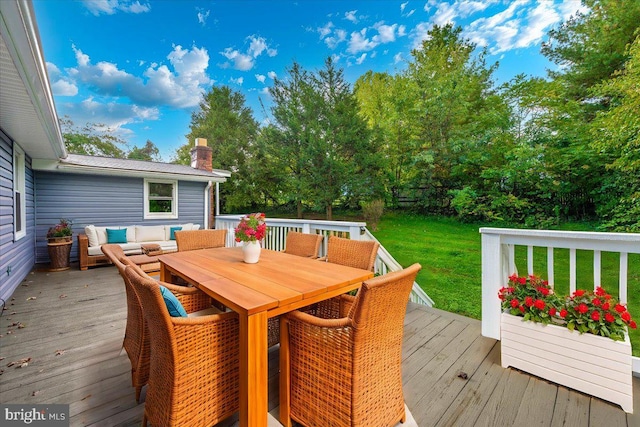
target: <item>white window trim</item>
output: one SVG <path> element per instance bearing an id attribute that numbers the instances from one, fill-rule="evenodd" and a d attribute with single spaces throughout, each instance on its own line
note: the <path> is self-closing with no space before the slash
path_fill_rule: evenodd
<path id="1" fill-rule="evenodd" d="M 148 179 L 144 178 L 144 219 L 178 219 L 178 180 L 154 179 Z M 149 211 L 149 183 L 173 184 L 173 192 L 172 196 L 173 200 L 172 208 L 172 212 L 162 213 L 153 213 Z"/>
<path id="2" fill-rule="evenodd" d="M 24 152 L 14 141 L 13 148 L 13 204 L 14 202 L 13 211 L 14 219 L 13 221 L 14 241 L 20 240 L 26 236 L 26 231 L 27 227 L 26 220 L 26 161 Z M 20 222 L 22 225 L 22 230 L 16 230 L 17 222 L 15 216 L 16 211 L 15 206 L 16 201 L 15 196 L 16 191 L 21 193 L 21 204 L 20 209 L 21 215 Z"/>

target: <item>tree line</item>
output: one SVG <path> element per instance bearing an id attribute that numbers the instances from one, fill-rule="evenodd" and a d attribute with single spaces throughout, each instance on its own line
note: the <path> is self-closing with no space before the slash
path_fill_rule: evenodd
<path id="1" fill-rule="evenodd" d="M 499 63 L 487 63 L 487 52 L 463 37 L 461 28 L 450 25 L 433 27 L 419 49 L 413 50 L 406 70 L 395 74 L 366 72 L 351 86 L 345 79 L 343 71 L 329 58 L 320 70 L 307 70 L 295 61 L 269 90 L 273 101 L 266 124 L 258 124 L 243 95 L 226 86 L 212 87 L 192 116 L 187 140 L 203 136 L 213 150 L 214 167 L 233 171 L 230 181 L 221 187 L 226 212 L 269 207 L 288 211 L 300 217 L 307 211 L 324 212 L 330 220 L 334 208 L 358 209 L 361 203 L 382 199 L 390 208 L 410 208 L 425 213 L 456 216 L 465 221 L 499 221 L 543 228 L 564 220 L 596 220 L 607 230 L 640 232 L 640 43 L 640 2 L 633 0 L 582 0 L 588 11 L 574 16 L 549 32 L 541 53 L 559 67 L 545 78 L 520 75 L 499 86 L 493 79 Z M 189 164 L 190 143 L 177 150 L 175 162 Z"/>

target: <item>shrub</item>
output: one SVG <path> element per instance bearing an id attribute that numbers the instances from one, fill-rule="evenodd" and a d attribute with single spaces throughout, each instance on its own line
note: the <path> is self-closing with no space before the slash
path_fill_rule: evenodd
<path id="1" fill-rule="evenodd" d="M 379 221 L 382 216 L 384 209 L 384 200 L 379 199 L 366 202 L 362 202 L 361 204 L 365 221 L 372 231 L 377 231 L 377 226 Z"/>

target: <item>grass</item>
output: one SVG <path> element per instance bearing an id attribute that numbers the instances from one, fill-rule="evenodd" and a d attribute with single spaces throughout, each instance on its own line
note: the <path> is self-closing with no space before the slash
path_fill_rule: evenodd
<path id="1" fill-rule="evenodd" d="M 423 267 L 416 281 L 434 301 L 437 308 L 477 319 L 481 319 L 481 236 L 478 229 L 484 225 L 461 223 L 453 219 L 394 213 L 387 213 L 382 218 L 374 235 L 401 265 L 406 266 L 418 261 Z M 628 263 L 628 307 L 634 319 L 640 322 L 640 255 L 630 253 Z M 560 294 L 569 294 L 569 250 L 555 250 L 554 255 L 555 290 Z M 617 253 L 602 253 L 602 287 L 615 295 L 617 290 L 619 270 Z M 578 288 L 593 289 L 593 256 L 591 251 L 577 251 L 577 276 Z M 546 278 L 546 248 L 534 248 L 534 273 Z M 526 247 L 516 247 L 516 264 L 520 274 L 526 274 Z M 630 334 L 634 356 L 640 356 L 640 329 L 635 329 Z M 560 227 L 566 230 L 593 230 L 592 224 L 572 223 Z"/>

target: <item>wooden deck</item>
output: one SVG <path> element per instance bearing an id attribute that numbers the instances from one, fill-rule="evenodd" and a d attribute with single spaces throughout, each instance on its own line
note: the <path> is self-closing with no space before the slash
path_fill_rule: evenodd
<path id="1" fill-rule="evenodd" d="M 30 274 L 8 302 L 0 321 L 0 403 L 59 403 L 70 404 L 71 426 L 139 426 L 144 407 L 135 403 L 134 390 L 130 384 L 130 366 L 125 353 L 121 349 L 126 313 L 124 287 L 115 267 L 100 267 L 86 271 L 72 270 L 54 273 L 39 271 Z M 561 426 L 640 426 L 640 378 L 634 378 L 634 415 L 625 414 L 619 407 L 514 370 L 500 368 L 500 343 L 481 336 L 479 321 L 410 303 L 405 322 L 403 377 L 406 402 L 419 426 L 503 426 L 526 425 Z M 277 407 L 277 364 L 278 352 L 276 347 L 270 353 L 270 410 Z M 7 364 L 30 358 L 27 366 L 17 368 Z M 223 422 L 221 426 L 233 425 L 234 419 Z"/>

